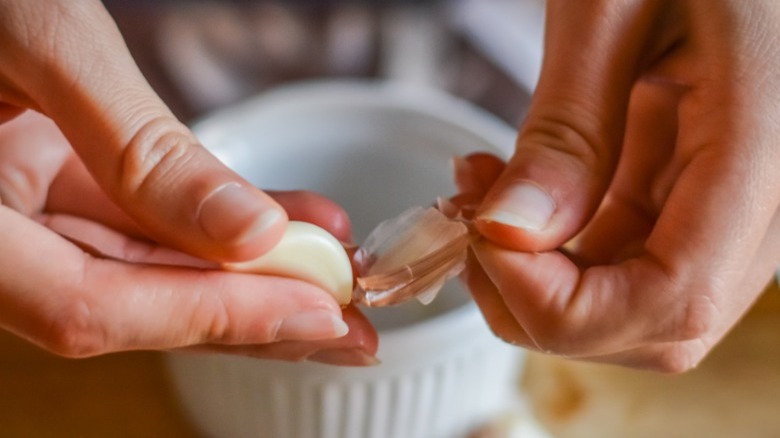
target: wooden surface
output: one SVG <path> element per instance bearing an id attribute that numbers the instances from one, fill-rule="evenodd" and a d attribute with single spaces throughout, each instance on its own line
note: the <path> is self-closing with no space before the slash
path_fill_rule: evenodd
<path id="1" fill-rule="evenodd" d="M 85 360 L 71 360 L 55 357 L 0 330 L 0 436 L 5 438 L 134 437 L 160 437 L 173 438 L 198 436 L 180 412 L 170 389 L 160 353 L 140 352 L 116 354 Z"/>

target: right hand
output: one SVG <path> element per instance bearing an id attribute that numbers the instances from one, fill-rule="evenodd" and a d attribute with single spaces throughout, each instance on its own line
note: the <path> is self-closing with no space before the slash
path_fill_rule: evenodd
<path id="1" fill-rule="evenodd" d="M 764 289 L 780 261 L 780 147 L 780 126 L 776 121 L 780 99 L 780 68 L 775 41 L 780 37 L 780 3 L 770 0 L 676 0 L 584 1 L 548 0 L 543 70 L 526 119 L 520 130 L 514 155 L 489 189 L 476 215 L 476 225 L 486 239 L 474 246 L 480 269 L 469 270 L 468 283 L 493 329 L 505 340 L 537 350 L 570 358 L 678 373 L 696 366 L 743 315 Z"/>

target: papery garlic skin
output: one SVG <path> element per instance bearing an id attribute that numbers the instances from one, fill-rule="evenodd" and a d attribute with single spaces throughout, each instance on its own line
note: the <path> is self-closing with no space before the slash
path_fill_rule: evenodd
<path id="1" fill-rule="evenodd" d="M 353 285 L 352 265 L 349 256 L 341 243 L 327 231 L 315 225 L 306 222 L 290 221 L 286 230 L 278 244 L 265 254 L 251 261 L 223 264 L 224 269 L 234 271 L 279 276 L 307 281 L 329 292 L 341 306 L 348 304 L 351 300 Z"/>
<path id="2" fill-rule="evenodd" d="M 459 274 L 465 265 L 470 236 L 467 226 L 461 221 L 451 219 L 435 208 L 414 207 L 391 219 L 384 221 L 375 228 L 354 256 L 359 273 L 353 299 L 369 307 L 378 307 L 400 304 L 415 297 L 425 305 L 431 302 L 447 280 Z"/>

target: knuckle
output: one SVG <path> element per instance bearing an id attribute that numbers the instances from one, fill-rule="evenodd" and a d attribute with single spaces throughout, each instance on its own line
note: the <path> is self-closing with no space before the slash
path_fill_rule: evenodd
<path id="1" fill-rule="evenodd" d="M 492 324 L 489 324 L 489 327 L 494 336 L 506 343 L 511 345 L 516 346 L 530 347 L 525 340 L 523 336 L 515 331 L 507 329 L 505 327 Z"/>
<path id="2" fill-rule="evenodd" d="M 119 183 L 123 193 L 134 194 L 143 190 L 145 186 L 150 186 L 163 179 L 171 179 L 182 173 L 192 156 L 191 149 L 197 142 L 185 126 L 174 119 L 167 117 L 159 117 L 146 122 L 144 125 L 124 148 L 119 173 Z"/>
<path id="3" fill-rule="evenodd" d="M 562 156 L 570 158 L 569 162 L 578 163 L 580 168 L 575 170 L 583 171 L 598 172 L 606 165 L 611 165 L 615 159 L 611 140 L 600 133 L 609 132 L 600 129 L 600 124 L 593 114 L 587 114 L 585 110 L 574 113 L 562 113 L 558 110 L 545 113 L 534 118 L 529 130 L 523 133 L 520 140 L 524 148 L 534 147 L 541 148 L 547 153 L 554 152 L 552 159 L 558 161 Z M 571 104 L 570 107 L 580 107 L 580 104 Z"/>
<path id="4" fill-rule="evenodd" d="M 693 368 L 694 364 L 690 361 L 686 355 L 675 349 L 671 349 L 670 351 L 666 351 L 661 354 L 656 361 L 655 368 L 662 373 L 671 374 L 681 374 Z"/>
<path id="5" fill-rule="evenodd" d="M 540 312 L 534 328 L 532 336 L 535 342 L 543 351 L 566 355 L 577 355 L 588 354 L 593 349 L 611 340 L 606 335 L 601 323 L 592 319 L 594 303 L 581 294 L 579 300 L 571 301 L 568 306 L 552 307 Z"/>
<path id="6" fill-rule="evenodd" d="M 567 353 L 569 349 L 562 340 L 566 338 L 560 336 L 560 331 L 554 328 L 550 328 L 548 327 L 543 330 L 539 329 L 532 332 L 529 330 L 529 336 L 532 340 L 535 346 L 539 351 L 552 354 L 560 354 Z"/>
<path id="7" fill-rule="evenodd" d="M 572 331 L 565 322 L 565 318 L 552 318 L 542 327 L 538 326 L 532 327 L 525 327 L 531 340 L 536 348 L 540 351 L 549 354 L 562 355 L 567 356 L 580 354 L 591 347 L 592 340 L 588 340 L 588 336 L 586 330 L 576 331 Z"/>
<path id="8" fill-rule="evenodd" d="M 0 205 L 3 205 L 11 209 L 24 213 L 28 213 L 17 194 L 19 191 L 18 186 L 14 183 L 18 181 L 13 177 L 16 175 L 8 175 L 14 173 L 7 168 L 0 168 Z"/>
<path id="9" fill-rule="evenodd" d="M 690 297 L 680 311 L 680 315 L 673 329 L 672 340 L 677 341 L 693 340 L 702 338 L 709 334 L 717 325 L 720 312 L 709 294 L 705 293 L 701 294 L 696 294 Z"/>
<path id="10" fill-rule="evenodd" d="M 232 320 L 231 313 L 225 300 L 218 294 L 206 294 L 204 293 L 199 296 L 189 324 L 195 343 L 215 343 L 219 344 L 230 343 L 233 336 L 231 320 Z"/>
<path id="11" fill-rule="evenodd" d="M 662 349 L 653 364 L 656 370 L 667 374 L 681 374 L 689 371 L 697 367 L 705 357 L 707 351 L 703 343 L 699 342 L 693 343 L 689 342 L 672 343 Z"/>
<path id="12" fill-rule="evenodd" d="M 67 304 L 57 312 L 56 316 L 52 318 L 47 332 L 43 341 L 44 348 L 60 356 L 72 358 L 80 358 L 98 355 L 106 352 L 106 337 L 104 332 L 95 316 L 93 306 L 84 299 L 75 299 Z"/>
<path id="13" fill-rule="evenodd" d="M 34 165 L 32 161 L 14 159 L 13 155 L 6 162 L 0 162 L 0 203 L 27 216 L 32 216 L 42 208 L 41 204 L 46 200 L 46 190 L 50 188 L 42 184 L 38 169 L 34 166 L 39 163 L 38 159 Z M 23 150 L 31 152 L 29 156 L 36 155 L 31 149 L 26 148 Z"/>

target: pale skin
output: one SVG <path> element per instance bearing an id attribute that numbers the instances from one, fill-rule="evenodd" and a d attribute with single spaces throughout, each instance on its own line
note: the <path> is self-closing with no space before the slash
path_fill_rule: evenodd
<path id="1" fill-rule="evenodd" d="M 780 124 L 780 58 L 776 42 L 780 32 L 780 3 L 773 1 L 694 0 L 690 1 L 586 1 L 548 0 L 544 66 L 528 117 L 521 127 L 516 152 L 490 188 L 477 214 L 477 226 L 486 238 L 473 249 L 476 256 L 465 277 L 494 331 L 507 341 L 532 349 L 573 358 L 676 373 L 694 368 L 739 319 L 764 288 L 780 261 Z"/>
<path id="2" fill-rule="evenodd" d="M 272 248 L 285 230 L 288 218 L 316 223 L 343 241 L 350 241 L 349 221 L 341 207 L 312 192 L 263 193 L 220 163 L 198 143 L 193 134 L 176 119 L 150 88 L 134 63 L 114 23 L 98 0 L 0 0 L 0 243 L 0 327 L 57 354 L 68 357 L 84 357 L 125 350 L 199 349 L 286 360 L 311 360 L 344 365 L 374 364 L 377 342 L 375 330 L 353 306 L 342 309 L 329 293 L 309 283 L 284 278 L 220 271 L 220 263 L 253 259 Z"/>

